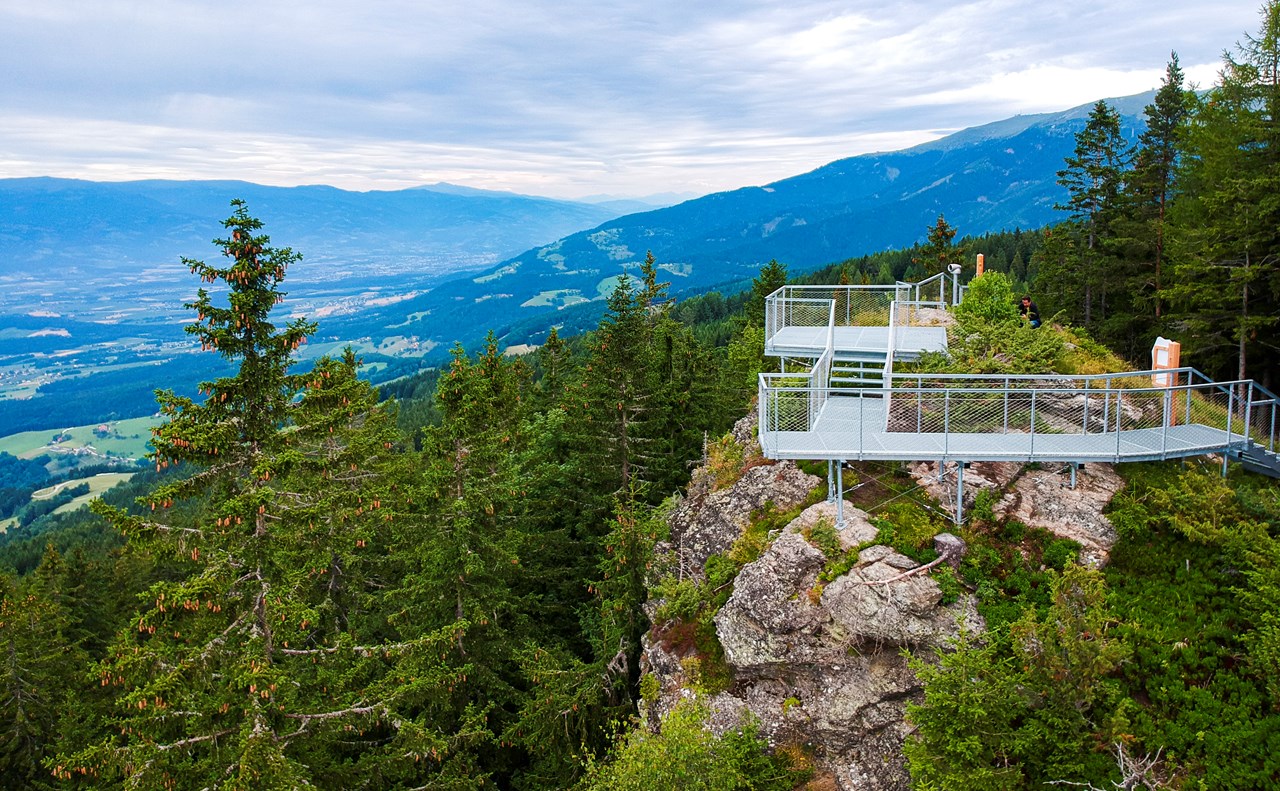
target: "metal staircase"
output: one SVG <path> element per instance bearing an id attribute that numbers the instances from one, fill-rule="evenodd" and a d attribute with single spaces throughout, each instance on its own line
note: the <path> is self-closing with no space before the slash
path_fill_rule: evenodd
<path id="1" fill-rule="evenodd" d="M 1271 451 L 1256 442 L 1251 442 L 1239 455 L 1239 459 L 1243 468 L 1248 471 L 1274 478 L 1280 478 L 1280 454 Z"/>

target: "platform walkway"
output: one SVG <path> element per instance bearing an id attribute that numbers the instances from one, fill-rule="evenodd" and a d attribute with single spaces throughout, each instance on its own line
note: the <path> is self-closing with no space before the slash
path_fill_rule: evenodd
<path id="1" fill-rule="evenodd" d="M 1240 459 L 1252 470 L 1280 478 L 1277 438 L 1280 398 L 1251 380 L 1215 382 L 1191 368 L 1071 377 L 1052 374 L 987 376 L 906 374 L 895 372 L 894 361 L 911 360 L 924 351 L 945 351 L 945 328 L 922 325 L 918 318 L 944 303 L 904 298 L 921 296 L 909 283 L 889 287 L 787 287 L 770 296 L 766 304 L 766 353 L 791 359 L 792 372 L 759 376 L 759 440 L 766 457 L 825 460 L 833 464 L 856 460 L 958 462 L 993 461 L 1066 463 L 1121 462 L 1170 459 L 1216 453 Z M 857 387 L 832 377 L 833 364 L 844 359 L 884 365 L 875 377 L 859 377 Z"/>

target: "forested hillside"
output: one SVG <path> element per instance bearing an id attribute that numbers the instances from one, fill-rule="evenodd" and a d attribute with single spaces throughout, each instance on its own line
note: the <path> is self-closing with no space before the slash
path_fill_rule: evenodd
<path id="1" fill-rule="evenodd" d="M 508 357 L 493 337 L 474 354 L 457 347 L 447 367 L 376 390 L 358 376 L 360 361 L 349 351 L 299 367 L 294 354 L 319 328 L 304 318 L 276 324 L 282 284 L 298 256 L 274 241 L 240 200 L 206 260 L 182 260 L 200 284 L 186 331 L 228 366 L 224 375 L 157 398 L 168 421 L 154 430 L 152 466 L 84 512 L 40 515 L 0 536 L 0 784 L 7 788 L 280 789 L 665 788 L 792 789 L 810 781 L 816 760 L 811 744 L 769 744 L 749 720 L 712 736 L 697 705 L 675 708 L 657 730 L 637 719 L 638 703 L 656 696 L 639 660 L 650 628 L 696 652 L 694 697 L 735 686 L 714 622 L 745 567 L 762 557 L 794 515 L 765 502 L 725 552 L 710 553 L 701 569 L 669 568 L 671 516 L 696 464 L 721 488 L 762 467 L 776 479 L 796 465 L 753 457 L 726 431 L 750 410 L 763 358 L 764 297 L 789 280 L 785 263 L 770 262 L 742 293 L 712 293 L 674 304 L 653 255 L 611 291 L 604 317 L 582 336 L 552 333 L 535 353 Z M 961 563 L 934 567 L 929 578 L 949 597 L 972 596 L 988 630 L 911 659 L 924 691 L 912 700 L 906 758 L 914 788 L 1269 788 L 1280 781 L 1280 489 L 1239 469 L 1195 462 L 1128 466 L 1107 515 L 1118 536 L 1104 570 L 1079 566 L 1081 545 L 1029 527 L 985 498 L 962 527 L 941 522 L 938 506 L 896 465 L 854 469 L 878 544 L 919 563 L 934 560 L 933 536 L 953 529 L 970 547 Z M 1175 58 L 1136 151 L 1116 140 L 1112 110 L 1100 103 L 1062 171 L 1070 219 L 1048 230 L 962 238 L 941 215 L 918 247 L 838 263 L 805 278 L 812 282 L 885 282 L 928 274 L 982 251 L 990 271 L 957 311 L 952 357 L 921 363 L 961 370 L 1085 373 L 1124 365 L 1095 336 L 1140 362 L 1156 331 L 1182 339 L 1191 365 L 1267 379 L 1275 371 L 1280 212 L 1269 185 L 1280 179 L 1280 3 L 1267 3 L 1261 32 L 1229 55 L 1221 83 L 1199 98 L 1183 90 Z M 821 552 L 824 582 L 846 575 L 862 547 L 844 548 L 829 526 L 811 525 L 802 540 Z M 0 457 L 6 491 L 26 492 L 41 474 L 32 464 Z M 1036 294 L 1047 322 L 1040 330 L 1022 324 L 1011 301 L 1025 288 Z M 821 482 L 796 507 L 826 499 Z"/>

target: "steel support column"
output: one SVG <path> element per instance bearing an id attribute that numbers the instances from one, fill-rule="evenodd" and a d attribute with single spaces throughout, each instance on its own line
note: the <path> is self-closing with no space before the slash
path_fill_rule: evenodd
<path id="1" fill-rule="evenodd" d="M 835 462 L 835 472 L 837 496 L 836 503 L 836 519 L 835 530 L 843 530 L 845 526 L 844 517 L 844 505 L 843 468 L 844 460 L 839 460 Z"/>

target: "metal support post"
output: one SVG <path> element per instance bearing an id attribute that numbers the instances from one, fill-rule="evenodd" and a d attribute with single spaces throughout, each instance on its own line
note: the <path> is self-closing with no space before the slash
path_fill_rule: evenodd
<path id="1" fill-rule="evenodd" d="M 959 525 L 963 525 L 963 491 L 964 461 L 957 461 L 956 474 L 957 478 L 956 513 L 955 520 L 955 524 Z"/>
<path id="2" fill-rule="evenodd" d="M 829 502 L 835 500 L 835 489 L 834 460 L 828 460 L 827 481 L 827 501 Z"/>
<path id="3" fill-rule="evenodd" d="M 1073 462 L 1070 468 L 1070 487 L 1073 491 L 1076 487 L 1077 481 L 1077 472 L 1079 467 L 1079 463 Z"/>
<path id="4" fill-rule="evenodd" d="M 835 472 L 837 493 L 836 508 L 836 520 L 835 529 L 841 530 L 845 528 L 843 504 L 844 506 L 843 468 L 844 460 L 839 460 L 835 462 Z"/>

